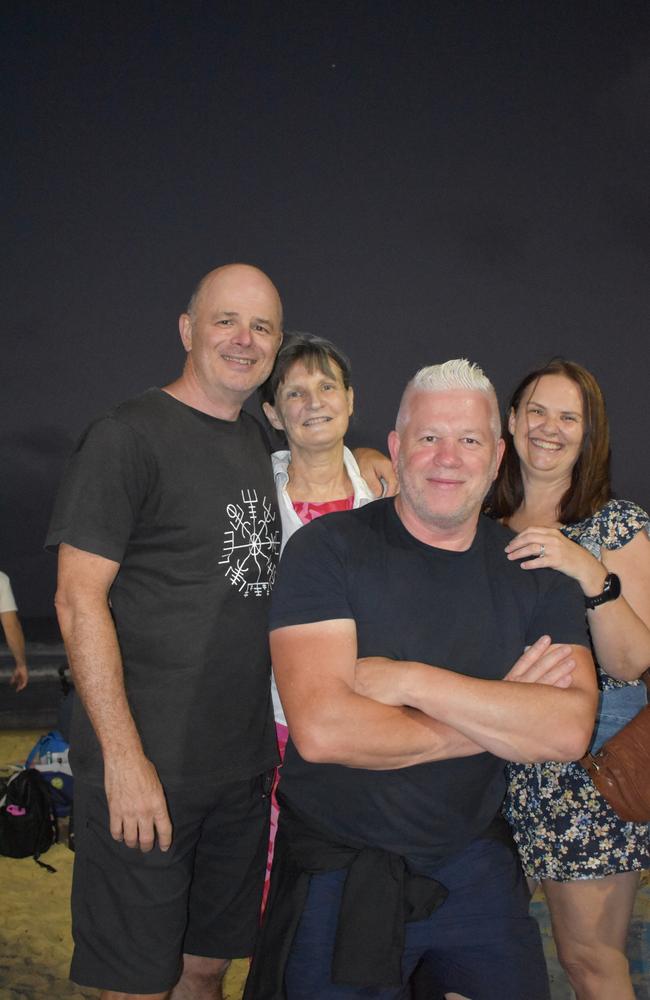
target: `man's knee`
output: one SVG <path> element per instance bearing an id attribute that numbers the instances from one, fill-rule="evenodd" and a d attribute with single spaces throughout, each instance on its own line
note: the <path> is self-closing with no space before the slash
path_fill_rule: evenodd
<path id="1" fill-rule="evenodd" d="M 231 959 L 214 958 L 185 954 L 183 956 L 183 975 L 187 975 L 212 979 L 216 981 L 221 981 L 225 974 L 231 963 Z"/>
<path id="2" fill-rule="evenodd" d="M 183 971 L 179 982 L 170 995 L 173 1000 L 199 1000 L 217 998 L 221 996 L 221 985 L 225 975 L 231 963 L 231 959 L 220 959 L 184 954 L 183 959 Z"/>
<path id="3" fill-rule="evenodd" d="M 139 993 L 135 994 L 129 993 L 110 991 L 102 991 L 100 994 L 100 1000 L 167 1000 L 170 996 L 170 991 L 152 994 L 150 993 L 145 994 Z"/>

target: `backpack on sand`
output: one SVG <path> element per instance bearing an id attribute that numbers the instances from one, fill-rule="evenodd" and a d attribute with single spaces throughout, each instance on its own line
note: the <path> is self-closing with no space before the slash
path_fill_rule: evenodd
<path id="1" fill-rule="evenodd" d="M 68 758 L 69 752 L 69 745 L 59 730 L 54 730 L 40 737 L 26 759 L 25 767 L 37 769 L 49 784 L 50 796 L 56 817 L 64 817 L 70 815 L 72 809 L 73 793 L 73 778 Z"/>
<path id="2" fill-rule="evenodd" d="M 61 772 L 72 774 L 68 759 L 69 753 L 69 745 L 62 735 L 58 730 L 54 730 L 39 738 L 27 757 L 25 767 L 37 766 L 42 769 L 47 768 Z"/>
<path id="3" fill-rule="evenodd" d="M 57 825 L 47 783 L 35 769 L 23 769 L 11 778 L 7 786 L 4 800 L 0 808 L 0 854 L 14 858 L 32 857 L 42 867 L 53 873 L 57 870 L 39 860 L 40 855 L 46 852 L 58 838 Z"/>

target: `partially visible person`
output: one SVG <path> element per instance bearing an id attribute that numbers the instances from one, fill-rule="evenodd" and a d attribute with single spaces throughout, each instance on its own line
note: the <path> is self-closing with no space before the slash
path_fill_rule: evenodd
<path id="1" fill-rule="evenodd" d="M 14 660 L 14 668 L 9 683 L 15 687 L 17 693 L 21 691 L 28 685 L 28 668 L 26 660 L 26 651 L 24 635 L 17 611 L 17 607 L 14 597 L 9 577 L 4 572 L 0 572 L 0 621 L 4 634 L 6 643 Z"/>
<path id="2" fill-rule="evenodd" d="M 324 338 L 298 334 L 285 341 L 278 354 L 271 376 L 260 390 L 263 411 L 272 427 L 284 433 L 289 447 L 273 453 L 272 460 L 282 526 L 282 547 L 301 526 L 323 515 L 336 511 L 354 509 L 376 498 L 361 475 L 356 460 L 344 443 L 354 400 L 349 359 L 333 344 Z M 279 751 L 283 761 L 289 732 L 274 678 L 272 692 Z M 270 847 L 268 865 L 270 871 L 278 815 L 277 778 L 272 793 Z"/>
<path id="3" fill-rule="evenodd" d="M 582 590 L 601 691 L 597 721 L 590 748 L 594 752 L 646 704 L 646 687 L 639 679 L 650 663 L 650 517 L 633 502 L 613 500 L 609 474 L 609 429 L 603 396 L 595 377 L 578 363 L 556 360 L 521 379 L 509 402 L 502 431 L 507 446 L 488 511 L 518 534 L 506 547 L 507 558 L 521 566 L 522 576 L 554 569 L 576 580 Z M 650 825 L 620 821 L 578 763 L 552 761 L 534 765 L 512 764 L 506 808 L 527 875 L 542 882 L 549 907 L 559 957 L 579 1000 L 633 1000 L 634 993 L 624 952 L 640 870 L 650 866 Z"/>
<path id="4" fill-rule="evenodd" d="M 528 894 L 500 808 L 505 788 L 504 760 L 573 759 L 585 751 L 595 712 L 596 686 L 577 585 L 555 572 L 524 576 L 502 554 L 510 535 L 501 525 L 480 516 L 482 502 L 496 474 L 503 448 L 495 390 L 479 368 L 461 359 L 421 370 L 407 386 L 388 445 L 402 488 L 398 496 L 318 519 L 293 535 L 281 559 L 270 619 L 272 657 L 290 734 L 280 791 L 281 809 L 269 904 L 245 995 L 253 1000 L 332 1000 L 344 997 L 398 998 L 420 957 L 431 956 L 439 993 L 454 991 L 475 1000 L 541 1000 L 548 997 L 548 984 L 538 927 L 528 913 Z"/>

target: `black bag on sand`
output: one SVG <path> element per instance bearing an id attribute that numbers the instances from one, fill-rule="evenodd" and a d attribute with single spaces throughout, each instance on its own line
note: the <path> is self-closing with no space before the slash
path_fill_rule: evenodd
<path id="1" fill-rule="evenodd" d="M 4 801 L 0 807 L 0 854 L 14 858 L 32 857 L 42 867 L 51 872 L 57 871 L 53 867 L 40 861 L 40 855 L 46 852 L 58 839 L 58 830 L 48 784 L 35 769 L 28 768 L 18 772 L 8 783 Z"/>

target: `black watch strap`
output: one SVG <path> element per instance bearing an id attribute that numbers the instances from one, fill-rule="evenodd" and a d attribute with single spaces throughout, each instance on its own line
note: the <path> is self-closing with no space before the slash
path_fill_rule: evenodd
<path id="1" fill-rule="evenodd" d="M 620 596 L 621 590 L 620 579 L 615 573 L 608 573 L 603 586 L 603 591 L 598 595 L 591 597 L 585 597 L 585 605 L 588 610 L 592 610 L 604 603 L 614 600 Z"/>

